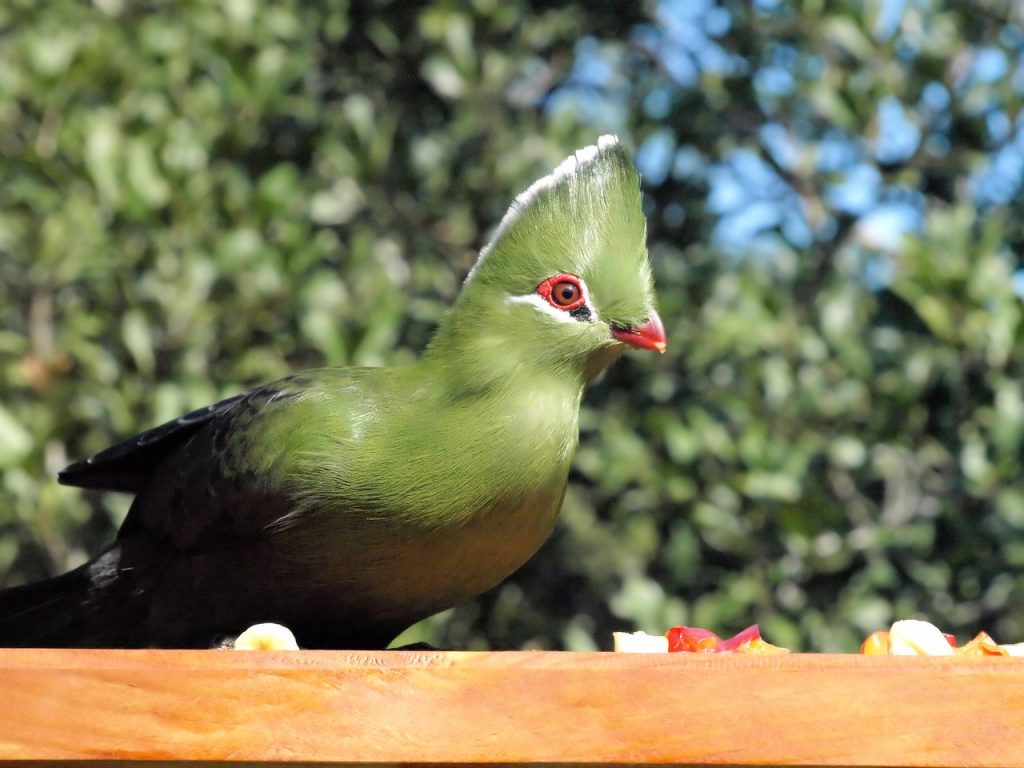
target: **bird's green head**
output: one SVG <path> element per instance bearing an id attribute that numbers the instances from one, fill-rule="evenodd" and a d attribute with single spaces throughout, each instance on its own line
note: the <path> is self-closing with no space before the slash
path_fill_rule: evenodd
<path id="1" fill-rule="evenodd" d="M 646 246 L 646 224 L 642 213 L 639 177 L 625 148 L 612 136 L 602 136 L 597 144 L 580 149 L 515 199 L 467 279 L 458 300 L 436 342 L 470 348 L 477 354 L 526 359 L 577 371 L 589 379 L 628 346 L 663 351 L 665 347 L 664 329 L 655 308 L 654 288 Z"/>

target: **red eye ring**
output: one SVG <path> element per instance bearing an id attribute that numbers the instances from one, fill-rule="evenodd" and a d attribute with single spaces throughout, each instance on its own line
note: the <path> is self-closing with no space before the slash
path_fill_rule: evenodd
<path id="1" fill-rule="evenodd" d="M 564 311 L 571 311 L 584 305 L 586 301 L 582 283 L 577 276 L 567 273 L 563 273 L 551 277 L 542 282 L 537 289 L 537 293 L 545 299 L 552 307 Z"/>

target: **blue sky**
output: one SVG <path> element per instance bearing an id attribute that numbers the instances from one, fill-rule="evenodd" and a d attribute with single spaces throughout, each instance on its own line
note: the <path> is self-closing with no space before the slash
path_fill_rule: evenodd
<path id="1" fill-rule="evenodd" d="M 903 235 L 920 233 L 926 219 L 927 197 L 891 171 L 921 152 L 938 159 L 952 156 L 951 124 L 954 107 L 983 120 L 989 152 L 973 167 L 964 169 L 972 202 L 981 209 L 1008 204 L 1024 190 L 1024 108 L 1006 106 L 1015 100 L 991 97 L 1006 80 L 1024 104 L 1024 30 L 1008 23 L 999 36 L 1000 47 L 971 47 L 949 66 L 947 81 L 928 82 L 915 103 L 903 103 L 895 94 L 879 98 L 863 134 L 838 126 L 805 130 L 796 117 L 784 125 L 766 118 L 754 144 L 727 148 L 693 146 L 680 141 L 670 121 L 673 102 L 680 93 L 700 88 L 702 78 L 749 77 L 767 115 L 793 94 L 801 80 L 813 80 L 824 63 L 784 42 L 768 46 L 763 61 L 750 62 L 733 54 L 722 43 L 732 26 L 730 11 L 711 0 L 660 0 L 650 21 L 635 28 L 628 46 L 586 38 L 577 43 L 572 74 L 544 105 L 551 112 L 569 109 L 597 130 L 623 133 L 637 145 L 636 162 L 649 188 L 676 181 L 707 185 L 707 209 L 719 219 L 712 233 L 713 245 L 732 257 L 770 252 L 772 246 L 801 249 L 834 236 L 837 216 L 857 218 L 854 231 L 859 247 L 876 254 L 866 281 L 881 288 L 888 278 L 884 255 L 900 247 Z M 877 44 L 887 44 L 899 61 L 912 62 L 928 39 L 909 24 L 931 8 L 928 0 L 880 0 L 865 4 L 864 28 Z M 786 178 L 797 167 L 804 178 L 814 178 L 826 215 L 809 218 L 804 201 Z M 638 104 L 644 115 L 645 135 L 630 137 L 631 110 Z M 762 14 L 792 13 L 786 4 L 760 0 L 753 5 Z M 681 222 L 686 211 L 679 207 L 666 213 Z M 630 50 L 645 52 L 639 60 Z"/>

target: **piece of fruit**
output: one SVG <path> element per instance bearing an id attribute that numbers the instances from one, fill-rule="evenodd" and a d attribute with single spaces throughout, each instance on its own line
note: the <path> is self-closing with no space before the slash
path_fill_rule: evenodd
<path id="1" fill-rule="evenodd" d="M 641 631 L 631 633 L 619 632 L 613 632 L 614 651 L 625 653 L 663 653 L 669 651 L 669 640 L 664 636 L 650 635 Z"/>
<path id="2" fill-rule="evenodd" d="M 287 628 L 277 623 L 262 623 L 250 627 L 237 637 L 233 645 L 234 650 L 299 650 L 294 634 Z"/>
<path id="3" fill-rule="evenodd" d="M 954 654 L 954 650 L 946 636 L 934 625 L 928 622 L 917 620 L 901 620 L 894 623 L 889 632 L 889 655 L 898 655 L 950 656 Z"/>
<path id="4" fill-rule="evenodd" d="M 890 646 L 889 633 L 887 630 L 878 630 L 870 634 L 860 646 L 860 653 L 868 655 L 888 655 Z"/>
<path id="5" fill-rule="evenodd" d="M 760 634 L 758 625 L 754 624 L 724 641 L 711 631 L 701 628 L 681 626 L 669 629 L 666 633 L 669 652 L 713 653 L 735 653 L 761 655 L 788 653 L 788 649 L 778 647 L 765 642 Z"/>
<path id="6" fill-rule="evenodd" d="M 721 639 L 714 633 L 707 629 L 693 627 L 677 626 L 669 629 L 664 635 L 667 639 L 669 652 L 715 653 L 721 651 Z"/>

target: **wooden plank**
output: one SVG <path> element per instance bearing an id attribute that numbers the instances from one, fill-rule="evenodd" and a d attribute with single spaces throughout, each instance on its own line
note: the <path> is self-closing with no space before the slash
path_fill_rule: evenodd
<path id="1" fill-rule="evenodd" d="M 0 650 L 0 760 L 212 762 L 289 761 L 311 763 L 481 763 L 898 766 L 1024 766 L 1024 662 L 1001 658 L 915 658 L 802 654 L 763 657 L 524 652 L 486 653 L 430 652 L 256 652 L 125 650 Z"/>

